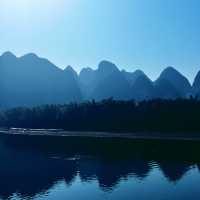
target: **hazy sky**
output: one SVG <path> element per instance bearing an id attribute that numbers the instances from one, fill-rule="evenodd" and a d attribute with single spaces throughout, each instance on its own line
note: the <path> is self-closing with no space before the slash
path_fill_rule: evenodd
<path id="1" fill-rule="evenodd" d="M 33 52 L 48 59 L 60 67 L 64 67 L 70 64 L 79 71 L 82 67 L 89 67 L 96 68 L 99 61 L 106 59 L 113 62 L 122 68 L 132 71 L 138 68 L 143 69 L 153 80 L 157 77 L 163 68 L 170 65 L 175 67 L 191 79 L 200 68 L 200 0 L 0 0 L 0 53 L 7 51 L 11 51 L 17 55 L 20 56 L 26 53 Z"/>

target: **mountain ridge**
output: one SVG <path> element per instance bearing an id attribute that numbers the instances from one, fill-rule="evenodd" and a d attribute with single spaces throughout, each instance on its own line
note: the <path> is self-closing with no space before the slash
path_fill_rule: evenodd
<path id="1" fill-rule="evenodd" d="M 26 54 L 20 57 L 15 56 L 13 53 L 8 51 L 4 53 L 0 56 L 0 90 L 1 92 L 0 103 L 3 107 L 24 106 L 28 106 L 44 104 L 61 104 L 71 102 L 79 102 L 83 100 L 89 100 L 93 99 L 98 100 L 102 100 L 108 98 L 113 98 L 119 100 L 129 100 L 134 99 L 139 101 L 157 98 L 171 99 L 182 98 L 187 98 L 190 96 L 200 96 L 200 71 L 196 76 L 193 84 L 190 84 L 189 80 L 181 73 L 173 67 L 168 67 L 163 70 L 155 81 L 152 81 L 142 70 L 138 69 L 132 72 L 129 72 L 125 70 L 119 70 L 118 66 L 111 62 L 106 60 L 101 61 L 96 69 L 89 68 L 84 68 L 78 73 L 70 65 L 63 69 L 58 67 L 45 58 L 40 57 L 33 53 Z"/>

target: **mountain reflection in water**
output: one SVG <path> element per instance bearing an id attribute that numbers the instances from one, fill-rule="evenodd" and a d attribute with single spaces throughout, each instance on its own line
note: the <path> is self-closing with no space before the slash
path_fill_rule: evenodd
<path id="1" fill-rule="evenodd" d="M 111 192 L 119 185 L 122 180 L 126 180 L 133 178 L 138 181 L 143 182 L 149 175 L 152 170 L 156 168 L 160 170 L 166 178 L 168 182 L 177 183 L 181 180 L 188 171 L 194 168 L 199 170 L 200 166 L 200 142 L 156 141 L 144 141 L 140 140 L 136 141 L 111 139 L 66 138 L 37 136 L 18 136 L 0 135 L 0 199 L 8 199 L 17 194 L 22 198 L 33 198 L 39 195 L 44 195 L 61 181 L 65 182 L 67 186 L 72 185 L 77 177 L 84 183 L 88 183 L 91 181 L 97 181 L 100 189 L 105 192 Z"/>

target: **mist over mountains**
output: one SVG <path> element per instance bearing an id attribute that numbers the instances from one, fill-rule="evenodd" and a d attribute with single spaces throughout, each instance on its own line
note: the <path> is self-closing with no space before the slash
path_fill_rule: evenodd
<path id="1" fill-rule="evenodd" d="M 159 98 L 167 99 L 186 98 L 200 95 L 200 71 L 196 76 L 193 84 L 191 85 L 186 77 L 172 67 L 166 67 L 156 81 L 152 81 L 143 71 L 137 70 L 134 72 L 128 72 L 124 70 L 120 71 L 116 65 L 108 61 L 102 61 L 96 70 L 89 68 L 83 68 L 79 75 L 70 65 L 63 70 L 59 68 L 47 60 L 48 59 L 41 58 L 34 54 L 27 54 L 21 57 L 16 57 L 13 53 L 7 52 L 0 56 L 0 106 L 4 108 L 23 106 L 33 106 L 45 104 L 62 104 L 72 102 L 81 102 L 81 101 L 94 99 L 98 101 L 104 99 L 111 98 L 111 97 L 117 100 L 131 100 L 133 99 L 137 101 Z"/>

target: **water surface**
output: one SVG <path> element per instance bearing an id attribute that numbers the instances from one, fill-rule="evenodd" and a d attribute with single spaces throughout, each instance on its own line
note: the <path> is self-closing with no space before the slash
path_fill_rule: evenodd
<path id="1" fill-rule="evenodd" d="M 150 141 L 138 140 L 136 141 L 112 139 L 68 138 L 33 136 L 12 136 L 0 135 L 0 199 L 22 200 L 31 199 L 42 200 L 87 199 L 102 200 L 106 199 L 113 200 L 125 199 L 156 200 L 164 200 L 179 199 L 183 200 L 200 199 L 200 142 L 156 141 Z"/>

